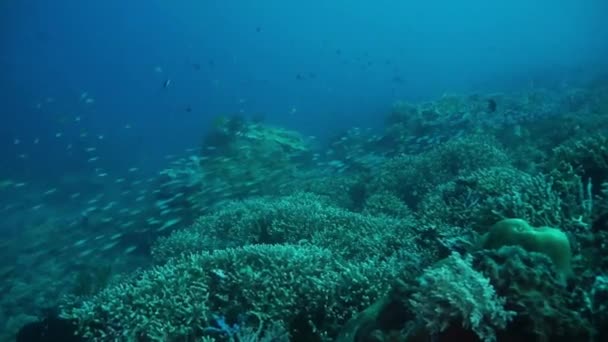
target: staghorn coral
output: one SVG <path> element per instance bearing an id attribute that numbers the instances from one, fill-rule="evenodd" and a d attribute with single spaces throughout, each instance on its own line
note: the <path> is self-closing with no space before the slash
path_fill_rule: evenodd
<path id="1" fill-rule="evenodd" d="M 183 337 L 196 336 L 198 327 L 206 325 L 209 318 L 209 300 L 210 292 L 208 282 L 210 278 L 209 271 L 203 268 L 204 255 L 190 256 L 184 260 L 175 260 L 161 266 L 133 275 L 130 279 L 107 287 L 94 296 L 80 300 L 75 298 L 69 299 L 63 305 L 62 314 L 64 318 L 77 320 L 80 334 L 84 337 L 93 341 L 121 340 L 146 341 L 168 341 Z"/>
<path id="2" fill-rule="evenodd" d="M 357 312 L 384 294 L 388 289 L 390 282 L 401 269 L 396 258 L 383 261 L 373 258 L 357 263 L 346 262 L 328 250 L 313 246 L 273 245 L 253 245 L 237 248 L 191 254 L 169 260 L 165 265 L 141 272 L 127 280 L 113 285 L 93 296 L 80 300 L 72 299 L 63 306 L 63 316 L 77 321 L 85 336 L 97 341 L 104 341 L 112 339 L 127 339 L 157 341 L 174 341 L 203 336 L 212 323 L 213 315 L 218 314 L 233 320 L 242 313 L 257 313 L 265 321 L 283 320 L 289 326 L 291 331 L 307 331 L 318 336 L 329 336 L 335 334 L 339 326 Z"/>
<path id="3" fill-rule="evenodd" d="M 423 199 L 420 208 L 420 215 L 428 222 L 468 226 L 481 233 L 499 219 L 517 217 L 526 219 L 535 225 L 546 225 L 565 226 L 572 218 L 567 216 L 563 209 L 563 204 L 559 195 L 554 190 L 554 183 L 551 177 L 541 175 L 533 176 L 521 171 L 507 167 L 494 167 L 475 171 L 468 175 L 460 176 L 454 180 L 438 186 Z"/>
<path id="4" fill-rule="evenodd" d="M 359 260 L 364 260 L 370 256 L 388 256 L 402 249 L 414 252 L 416 248 L 412 240 L 413 228 L 417 223 L 410 218 L 401 220 L 384 216 L 377 217 L 350 212 L 330 205 L 324 197 L 305 193 L 297 193 L 293 195 L 274 198 L 260 198 L 230 203 L 217 212 L 199 218 L 196 223 L 189 228 L 177 231 L 165 238 L 160 238 L 151 251 L 157 263 L 181 254 L 261 243 L 299 243 L 303 241 L 311 241 L 317 246 L 328 248 L 337 254 Z"/>
<path id="5" fill-rule="evenodd" d="M 379 215 L 384 215 L 395 218 L 410 218 L 413 214 L 410 208 L 392 193 L 384 191 L 382 192 L 372 194 L 367 198 L 363 208 L 363 213 L 376 216 Z"/>
<path id="6" fill-rule="evenodd" d="M 600 133 L 580 138 L 574 138 L 554 148 L 547 164 L 548 172 L 556 170 L 560 173 L 568 173 L 571 169 L 584 180 L 582 181 L 591 180 L 594 190 L 594 195 L 599 194 L 600 185 L 608 180 L 608 137 Z"/>
<path id="7" fill-rule="evenodd" d="M 393 193 L 401 199 L 412 208 L 417 209 L 420 201 L 427 193 L 437 186 L 452 180 L 457 177 L 467 175 L 482 168 L 499 167 L 506 167 L 510 165 L 509 157 L 492 138 L 477 135 L 461 138 L 456 138 L 432 150 L 416 156 L 400 156 L 390 160 L 377 172 L 370 186 L 372 192 L 388 191 Z"/>

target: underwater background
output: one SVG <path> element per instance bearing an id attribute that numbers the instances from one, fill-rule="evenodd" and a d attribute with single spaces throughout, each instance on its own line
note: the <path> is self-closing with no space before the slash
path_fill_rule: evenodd
<path id="1" fill-rule="evenodd" d="M 0 341 L 454 341 L 604 341 L 608 339 L 608 49 L 608 2 L 599 0 L 529 1 L 306 1 L 75 1 L 0 1 Z"/>

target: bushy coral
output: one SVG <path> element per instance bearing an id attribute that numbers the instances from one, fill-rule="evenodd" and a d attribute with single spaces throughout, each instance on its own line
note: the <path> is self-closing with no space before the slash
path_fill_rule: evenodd
<path id="1" fill-rule="evenodd" d="M 484 231 L 496 221 L 505 218 L 523 218 L 535 225 L 565 226 L 573 218 L 565 216 L 560 195 L 553 190 L 554 184 L 551 178 L 542 174 L 533 176 L 513 168 L 503 167 L 481 169 L 459 177 L 454 180 L 438 186 L 425 197 L 420 206 L 420 214 L 429 222 L 468 226 L 480 232 Z"/>
<path id="2" fill-rule="evenodd" d="M 340 255 L 363 260 L 371 256 L 388 256 L 402 249 L 414 251 L 415 247 L 412 242 L 412 226 L 416 224 L 412 219 L 400 220 L 384 216 L 375 217 L 352 212 L 332 206 L 323 197 L 305 193 L 298 193 L 291 196 L 271 198 L 260 198 L 230 203 L 217 212 L 202 217 L 190 228 L 172 233 L 169 237 L 159 239 L 152 251 L 156 260 L 160 262 L 181 254 L 261 243 L 299 243 L 303 241 L 313 241 L 315 245 L 328 248 Z"/>
<path id="3" fill-rule="evenodd" d="M 496 341 L 496 329 L 505 329 L 507 325 L 514 317 L 514 312 L 504 308 L 505 299 L 498 296 L 490 282 L 483 274 L 475 270 L 472 265 L 472 257 L 464 258 L 455 252 L 440 263 L 427 269 L 418 280 L 418 290 L 409 300 L 412 309 L 416 314 L 418 319 L 424 322 L 430 333 L 435 334 L 443 332 L 452 324 L 461 324 L 464 328 L 473 330 L 482 341 Z"/>
<path id="4" fill-rule="evenodd" d="M 557 170 L 563 173 L 567 173 L 571 168 L 585 181 L 590 179 L 593 185 L 594 193 L 599 195 L 600 185 L 608 180 L 608 137 L 600 133 L 580 138 L 574 138 L 560 145 L 553 149 L 552 154 L 548 162 L 547 167 L 550 171 Z"/>
<path id="5" fill-rule="evenodd" d="M 381 261 L 373 257 L 361 263 L 350 263 L 338 257 L 328 250 L 308 245 L 254 245 L 241 248 L 191 254 L 169 260 L 166 264 L 140 273 L 125 281 L 106 288 L 98 294 L 82 301 L 73 301 L 64 306 L 64 317 L 77 320 L 85 335 L 99 341 L 126 339 L 161 341 L 174 341 L 179 339 L 199 337 L 205 334 L 205 327 L 212 327 L 214 314 L 221 315 L 230 320 L 246 312 L 258 313 L 265 321 L 283 321 L 292 329 L 306 330 L 320 336 L 335 334 L 339 325 L 387 291 L 390 282 L 400 270 L 397 259 Z"/>
<path id="6" fill-rule="evenodd" d="M 175 260 L 161 266 L 133 275 L 131 279 L 106 288 L 97 294 L 81 302 L 75 299 L 64 305 L 63 317 L 78 321 L 82 337 L 96 341 L 119 340 L 133 340 L 168 341 L 183 337 L 195 336 L 199 327 L 207 325 L 210 318 L 209 298 L 211 294 L 209 289 L 210 269 L 204 269 L 207 255 L 193 255 L 184 260 Z"/>
<path id="7" fill-rule="evenodd" d="M 416 104 L 401 102 L 395 103 L 387 120 L 386 136 L 380 141 L 391 144 L 394 153 L 409 153 L 416 154 L 426 151 L 466 132 L 478 131 L 482 120 L 488 117 L 488 100 L 499 101 L 497 94 L 488 96 L 446 94 L 434 101 Z M 494 116 L 495 119 L 502 116 Z"/>
<path id="8" fill-rule="evenodd" d="M 420 185 L 416 182 L 417 172 L 416 166 L 420 162 L 420 158 L 412 155 L 400 155 L 386 161 L 374 174 L 373 178 L 368 186 L 371 193 L 387 192 L 393 194 L 409 206 L 416 205 L 418 200 L 422 196 L 425 189 L 423 181 Z"/>
<path id="9" fill-rule="evenodd" d="M 473 266 L 489 278 L 499 296 L 506 298 L 506 308 L 517 312 L 517 317 L 513 323 L 514 334 L 527 333 L 527 338 L 541 341 L 568 340 L 575 340 L 579 341 L 588 340 L 594 335 L 594 330 L 590 322 L 585 291 L 566 286 L 557 271 L 555 265 L 549 257 L 543 254 L 532 252 L 528 252 L 517 246 L 507 246 L 496 250 L 482 250 L 475 253 Z"/>
<path id="10" fill-rule="evenodd" d="M 412 208 L 417 208 L 421 199 L 436 186 L 451 181 L 457 177 L 467 175 L 479 169 L 495 167 L 508 167 L 510 163 L 509 157 L 492 138 L 475 135 L 461 138 L 456 138 L 442 145 L 422 154 L 414 156 L 400 156 L 388 161 L 377 173 L 370 187 L 374 192 L 383 191 L 392 192 Z"/>
<path id="11" fill-rule="evenodd" d="M 385 215 L 389 217 L 406 219 L 411 217 L 413 213 L 409 207 L 395 195 L 389 192 L 386 191 L 372 194 L 367 198 L 363 207 L 363 213 L 375 216 L 381 215 Z"/>

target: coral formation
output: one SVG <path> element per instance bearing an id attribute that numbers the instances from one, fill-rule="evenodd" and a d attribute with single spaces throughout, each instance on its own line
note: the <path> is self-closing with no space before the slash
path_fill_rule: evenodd
<path id="1" fill-rule="evenodd" d="M 2 285 L 4 295 L 0 312 L 5 330 L 14 333 L 18 326 L 41 327 L 33 322 L 41 306 L 61 306 L 61 323 L 72 319 L 81 335 L 94 340 L 173 341 L 416 341 L 433 339 L 437 341 L 602 341 L 607 339 L 608 305 L 608 218 L 607 87 L 598 83 L 584 88 L 534 89 L 519 93 L 446 95 L 434 101 L 396 104 L 380 132 L 352 127 L 323 143 L 288 130 L 237 117 L 220 118 L 204 138 L 201 148 L 174 160 L 154 178 L 116 181 L 118 198 L 133 197 L 136 207 L 94 196 L 83 214 L 73 221 L 47 220 L 14 228 L 14 243 L 0 242 Z M 136 182 L 147 190 L 130 191 Z"/>
<path id="2" fill-rule="evenodd" d="M 567 236 L 563 232 L 558 229 L 550 227 L 532 227 L 525 221 L 521 219 L 506 219 L 498 222 L 490 228 L 489 232 L 484 237 L 482 243 L 483 248 L 490 249 L 497 249 L 503 246 L 519 246 L 529 252 L 541 253 L 547 255 L 553 262 L 559 273 L 565 276 L 570 276 L 572 272 L 571 265 L 572 256 L 570 243 Z"/>
<path id="3" fill-rule="evenodd" d="M 328 250 L 310 245 L 255 245 L 187 255 L 171 259 L 165 264 L 136 274 L 127 280 L 111 286 L 80 303 L 76 302 L 65 304 L 64 317 L 77 320 L 85 337 L 100 341 L 123 338 L 139 340 L 164 341 L 199 337 L 207 335 L 207 327 L 213 326 L 214 316 L 223 316 L 234 322 L 241 314 L 256 313 L 266 322 L 283 321 L 291 330 L 314 331 L 322 335 L 332 333 L 355 312 L 365 307 L 385 292 L 398 269 L 397 259 L 382 260 L 372 257 L 365 261 L 355 263 L 346 261 Z"/>

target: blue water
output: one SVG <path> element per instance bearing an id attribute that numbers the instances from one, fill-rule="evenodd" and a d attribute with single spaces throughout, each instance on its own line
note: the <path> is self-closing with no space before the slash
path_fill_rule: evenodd
<path id="1" fill-rule="evenodd" d="M 466 0 L 462 1 L 344 0 L 179 0 L 0 0 L 0 273 L 0 294 L 0 342 L 34 319 L 47 306 L 56 307 L 64 294 L 92 294 L 113 275 L 153 263 L 149 253 L 156 238 L 186 227 L 213 208 L 223 208 L 224 200 L 242 200 L 259 195 L 280 196 L 303 189 L 329 196 L 344 213 L 360 215 L 365 203 L 377 189 L 380 200 L 386 193 L 373 187 L 376 182 L 402 195 L 374 205 L 393 205 L 410 215 L 420 203 L 426 179 L 415 186 L 393 189 L 378 180 L 405 161 L 400 155 L 423 153 L 450 140 L 486 128 L 514 155 L 520 154 L 517 167 L 532 173 L 541 148 L 548 156 L 554 145 L 591 128 L 606 133 L 601 125 L 607 104 L 605 88 L 590 86 L 579 92 L 577 86 L 608 79 L 608 0 Z M 417 104 L 435 100 L 431 110 L 410 120 L 408 107 L 394 105 L 400 101 Z M 547 123 L 547 137 L 538 137 L 538 152 L 518 145 L 542 130 Z M 570 125 L 546 121 L 548 115 L 581 122 Z M 231 247 L 232 236 L 213 237 Z M 600 187 L 604 177 L 583 183 Z M 399 108 L 390 124 L 385 124 L 394 108 Z M 443 94 L 460 94 L 441 102 Z M 300 214 L 309 208 L 295 203 Z M 103 279 L 86 281 L 91 273 Z M 226 122 L 217 118 L 243 118 Z M 433 180 L 432 187 L 447 180 Z"/>
<path id="2" fill-rule="evenodd" d="M 119 170 L 133 165 L 154 170 L 162 165 L 162 156 L 198 146 L 202 134 L 219 114 L 239 114 L 245 117 L 262 117 L 268 122 L 296 129 L 308 135 L 328 136 L 348 126 L 378 127 L 395 100 L 425 100 L 449 92 L 494 91 L 562 78 L 585 77 L 598 70 L 608 51 L 608 28 L 604 21 L 608 8 L 606 1 L 457 1 L 429 1 L 412 3 L 399 1 L 309 1 L 302 3 L 279 1 L 127 1 L 24 1 L 2 1 L 1 16 L 0 97 L 3 109 L 0 130 L 1 173 L 7 176 L 45 177 L 83 168 L 83 156 L 66 154 L 66 145 L 82 146 L 81 132 L 103 137 L 103 142 L 95 142 L 106 168 Z M 85 104 L 80 96 L 85 92 L 95 103 Z M 26 153 L 27 159 L 17 158 Z"/>

